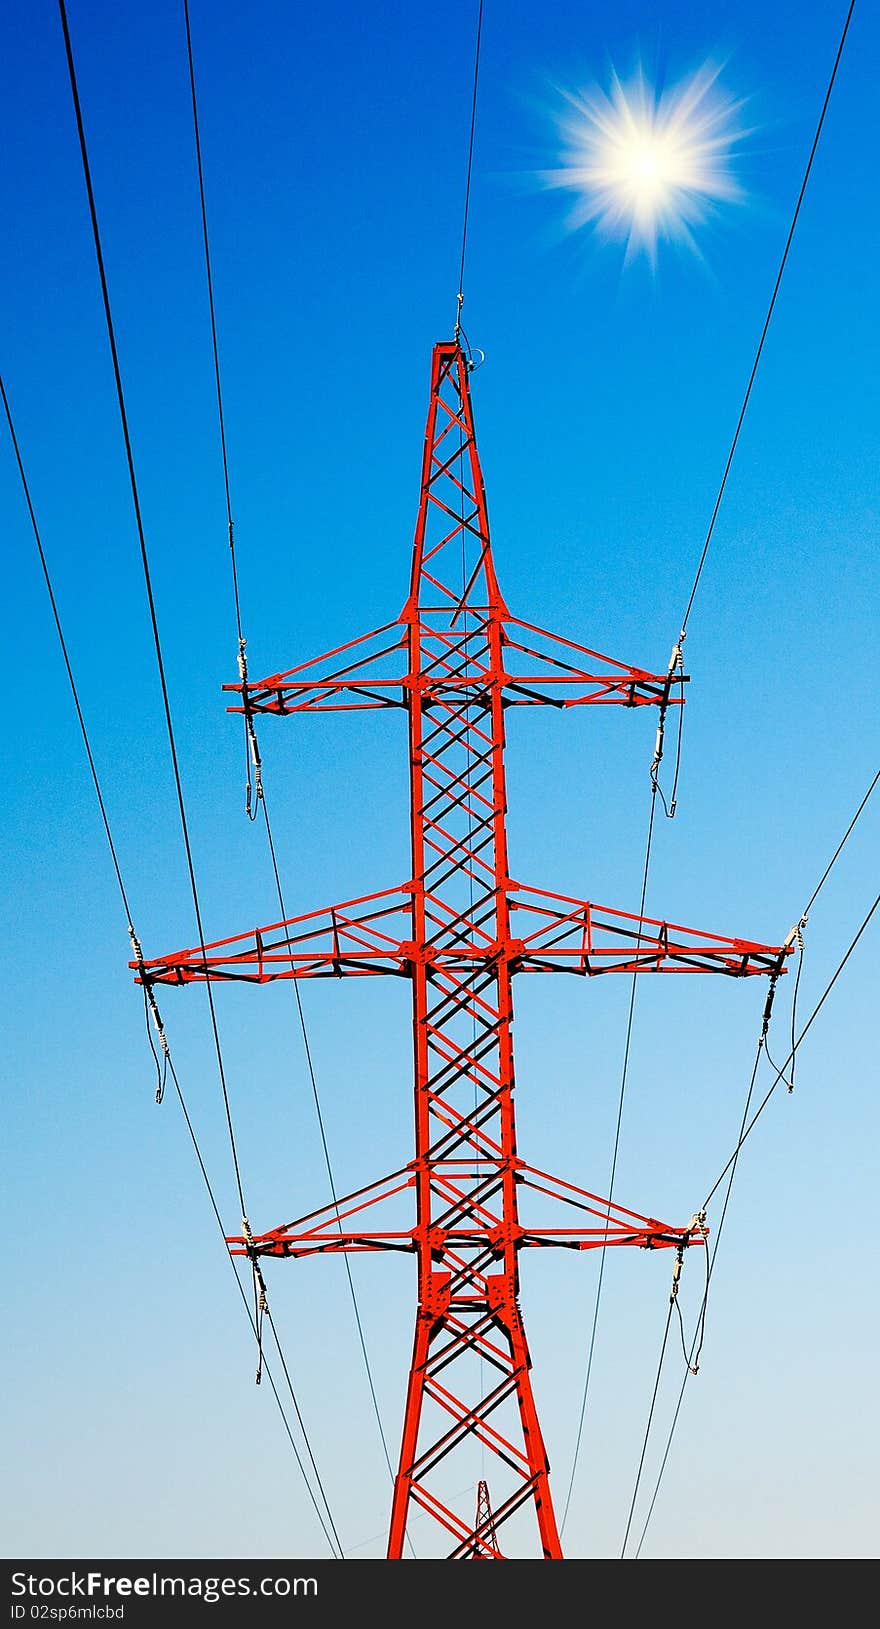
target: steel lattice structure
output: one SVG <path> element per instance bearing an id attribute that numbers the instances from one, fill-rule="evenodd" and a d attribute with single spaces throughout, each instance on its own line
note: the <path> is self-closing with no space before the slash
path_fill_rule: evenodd
<path id="1" fill-rule="evenodd" d="M 561 971 L 589 977 L 606 973 L 717 972 L 736 977 L 779 974 L 788 948 L 710 934 L 522 885 L 509 875 L 506 829 L 505 712 L 519 706 L 671 706 L 671 673 L 657 675 L 610 659 L 511 616 L 497 583 L 472 412 L 468 359 L 455 339 L 435 346 L 409 596 L 398 620 L 306 664 L 245 687 L 233 711 L 277 714 L 379 708 L 405 711 L 409 736 L 412 870 L 403 885 L 142 965 L 149 985 L 389 974 L 410 980 L 413 1000 L 415 1155 L 406 1167 L 321 1210 L 255 1237 L 229 1236 L 232 1254 L 299 1258 L 321 1253 L 393 1250 L 412 1252 L 418 1265 L 418 1307 L 387 1553 L 401 1559 L 414 1505 L 444 1531 L 451 1558 L 500 1559 L 500 1529 L 523 1506 L 533 1509 L 541 1555 L 562 1557 L 519 1297 L 519 1254 L 524 1248 L 622 1246 L 681 1250 L 695 1239 L 692 1230 L 642 1215 L 525 1164 L 516 1150 L 512 980 L 517 973 Z M 484 1482 L 466 1513 L 455 1510 L 438 1471 L 476 1438 L 497 1476 L 494 1510 Z M 534 1226 L 529 1218 L 536 1193 L 550 1208 L 551 1225 Z"/>

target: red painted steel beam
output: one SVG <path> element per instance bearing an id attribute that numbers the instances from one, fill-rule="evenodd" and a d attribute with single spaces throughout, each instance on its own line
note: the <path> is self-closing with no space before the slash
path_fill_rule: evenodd
<path id="1" fill-rule="evenodd" d="M 426 706 L 445 699 L 468 700 L 472 707 L 489 710 L 490 674 L 475 664 L 464 674 L 448 664 L 432 676 L 410 671 L 389 672 L 388 658 L 406 649 L 406 625 L 394 622 L 291 669 L 247 684 L 224 684 L 223 690 L 241 695 L 241 703 L 228 707 L 228 712 L 286 715 L 307 711 L 337 711 L 406 706 L 415 693 Z M 498 679 L 504 691 L 503 706 L 544 704 L 562 707 L 617 704 L 632 707 L 647 705 L 680 706 L 683 698 L 670 696 L 668 677 L 631 666 L 509 616 L 501 620 L 504 665 Z M 506 630 L 526 631 L 533 641 L 527 645 Z M 589 658 L 586 665 L 571 660 L 575 656 Z M 680 675 L 675 684 L 690 682 L 687 675 Z"/>
<path id="2" fill-rule="evenodd" d="M 491 933 L 471 922 L 469 941 L 451 931 L 462 919 L 439 894 L 419 894 L 414 882 L 209 943 L 204 950 L 189 948 L 144 962 L 131 961 L 141 983 L 180 984 L 202 981 L 265 983 L 294 978 L 357 976 L 387 974 L 409 977 L 416 962 L 442 972 L 451 979 L 505 963 L 511 976 L 524 972 L 566 972 L 591 977 L 610 972 L 716 972 L 739 978 L 782 971 L 791 948 L 717 934 L 652 917 L 637 915 L 505 880 L 501 886 L 518 933 Z M 465 838 L 454 841 L 439 821 L 424 820 L 425 844 L 442 857 L 454 855 L 454 865 L 477 877 L 482 860 Z M 414 902 L 418 896 L 426 914 L 423 936 L 414 917 Z"/>
<path id="3" fill-rule="evenodd" d="M 435 1230 L 433 1242 L 438 1246 L 450 1245 L 458 1249 L 483 1250 L 500 1259 L 508 1241 L 519 1247 L 561 1247 L 581 1250 L 606 1246 L 635 1245 L 645 1249 L 670 1248 L 701 1242 L 688 1227 L 676 1227 L 604 1199 L 576 1185 L 529 1166 L 517 1159 L 512 1162 L 513 1183 L 529 1188 L 593 1218 L 592 1226 L 536 1228 L 510 1224 L 497 1202 L 503 1191 L 503 1159 L 484 1158 L 432 1160 L 426 1166 L 436 1194 L 450 1199 L 453 1209 L 464 1194 L 470 1178 L 497 1178 L 490 1193 L 474 1201 L 472 1225 L 447 1225 Z M 226 1241 L 233 1256 L 303 1257 L 314 1254 L 356 1252 L 373 1249 L 418 1250 L 420 1235 L 418 1227 L 357 1229 L 350 1224 L 375 1206 L 389 1206 L 403 1194 L 413 1195 L 419 1174 L 413 1164 L 303 1217 L 249 1238 L 231 1234 Z"/>

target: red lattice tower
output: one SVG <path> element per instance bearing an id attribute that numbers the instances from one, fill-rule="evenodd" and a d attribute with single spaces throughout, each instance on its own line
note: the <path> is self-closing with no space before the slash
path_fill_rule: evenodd
<path id="1" fill-rule="evenodd" d="M 521 1507 L 531 1508 L 543 1557 L 562 1557 L 546 1454 L 532 1390 L 531 1363 L 519 1301 L 519 1254 L 524 1248 L 622 1246 L 675 1249 L 692 1242 L 692 1231 L 639 1214 L 526 1164 L 518 1155 L 514 1124 L 513 976 L 554 971 L 593 977 L 604 973 L 715 972 L 737 977 L 781 972 L 786 948 L 705 933 L 523 885 L 510 878 L 506 837 L 505 712 L 520 706 L 671 706 L 671 678 L 619 663 L 511 616 L 497 584 L 472 414 L 468 360 L 457 341 L 435 345 L 409 596 L 398 620 L 309 662 L 246 687 L 234 711 L 277 714 L 398 708 L 409 720 L 412 874 L 401 886 L 145 964 L 150 985 L 392 974 L 412 982 L 416 1155 L 404 1169 L 308 1216 L 250 1239 L 229 1237 L 233 1255 L 300 1257 L 321 1253 L 392 1249 L 414 1253 L 418 1270 L 418 1307 L 387 1553 L 401 1559 L 414 1504 L 443 1531 L 451 1558 L 500 1557 L 498 1532 Z M 461 1513 L 447 1490 L 465 1478 L 448 1467 L 475 1438 L 492 1464 L 497 1508 Z M 555 1208 L 555 1225 L 532 1226 L 535 1193 Z"/>

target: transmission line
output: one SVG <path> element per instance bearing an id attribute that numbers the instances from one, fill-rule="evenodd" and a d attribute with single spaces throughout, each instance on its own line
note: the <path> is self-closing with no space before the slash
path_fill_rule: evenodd
<path id="1" fill-rule="evenodd" d="M 65 1 L 58 1 L 93 236 L 125 450 L 155 651 L 191 891 L 201 952 L 207 962 L 205 938 L 186 812 L 169 695 L 162 651 L 130 434 L 101 240 Z M 246 1217 L 246 1208 L 215 1006 L 210 981 L 205 980 L 222 1095 L 242 1216 Z"/>
<path id="2" fill-rule="evenodd" d="M 464 275 L 469 217 L 476 119 L 484 0 L 479 0 L 476 32 L 472 95 L 463 217 L 458 291 L 456 298 L 456 319 L 453 337 L 457 340 L 462 332 L 461 319 L 464 300 Z"/>
<path id="3" fill-rule="evenodd" d="M 681 759 L 683 712 L 683 684 L 677 736 L 673 784 L 669 806 L 657 779 L 663 752 L 665 715 L 675 677 L 683 668 L 682 648 L 690 615 L 711 543 L 745 418 L 820 139 L 856 1 L 851 0 L 834 61 L 760 337 L 710 519 L 677 642 L 670 658 L 665 699 L 661 705 L 655 754 L 651 770 L 652 790 L 640 913 L 644 912 L 658 790 L 668 817 L 674 816 Z M 561 1527 L 565 1525 L 573 1489 L 589 1392 L 606 1253 L 603 1244 L 574 1456 Z M 635 1004 L 636 979 L 633 975 L 627 1020 L 623 1065 L 611 1169 L 612 1179 L 616 1170 Z"/>
<path id="4" fill-rule="evenodd" d="M 673 1300 L 670 1298 L 665 1327 L 644 1437 L 641 1452 L 635 1486 L 630 1507 L 623 1543 L 621 1549 L 621 1559 L 623 1559 L 628 1539 L 650 1434 L 654 1411 L 656 1404 L 673 1311 Z"/>
<path id="5" fill-rule="evenodd" d="M 638 1558 L 656 1502 L 675 1432 L 688 1378 L 694 1371 L 694 1352 L 701 1349 L 709 1288 L 731 1195 L 732 1186 L 742 1148 L 790 1064 L 793 1070 L 796 1053 L 874 914 L 880 902 L 878 895 L 798 1037 L 792 1036 L 792 1046 L 781 1067 L 773 1065 L 774 1079 L 753 1117 L 749 1120 L 749 1113 L 766 1032 L 760 1038 L 747 1092 L 738 1139 L 734 1150 L 704 1201 L 704 1211 L 727 1175 L 728 1180 L 720 1218 L 709 1263 L 705 1288 L 679 1394 L 652 1497 L 636 1553 Z M 813 891 L 800 919 L 804 923 L 880 780 L 878 768 L 845 831 Z M 630 1514 L 631 1521 L 644 1460 L 644 1452 L 637 1477 Z"/>
<path id="6" fill-rule="evenodd" d="M 0 375 L 0 391 L 11 440 L 46 588 L 79 726 L 87 757 L 90 774 L 97 798 L 101 818 L 126 917 L 129 934 L 133 931 L 132 915 L 95 763 L 50 575 L 18 440 L 4 383 Z"/>
<path id="7" fill-rule="evenodd" d="M 140 551 L 179 813 L 200 949 L 206 960 L 205 940 L 168 689 L 163 658 L 123 388 L 88 155 L 65 4 L 65 0 L 59 0 L 59 4 L 82 163 L 103 302 Z M 215 1049 L 236 1181 L 242 1214 L 247 1214 L 214 1001 L 210 983 L 207 979 L 206 984 Z"/>
<path id="8" fill-rule="evenodd" d="M 607 1250 L 607 1244 L 603 1242 L 601 1249 L 596 1293 L 583 1390 L 571 1472 L 560 1527 L 560 1534 L 564 1531 L 572 1495 L 581 1444 L 591 1377 Z M 631 982 L 617 1115 L 608 1189 L 608 1197 L 605 1224 L 607 1230 L 610 1220 L 622 1124 L 622 1117 L 628 1072 L 638 974 L 634 971 Z M 639 912 L 640 919 L 644 912 L 654 830 L 654 820 L 658 787 L 655 780 L 652 793 Z"/>
<path id="9" fill-rule="evenodd" d="M 689 1351 L 685 1352 L 685 1369 L 673 1419 L 651 1503 L 636 1552 L 638 1558 L 658 1493 L 688 1379 L 695 1370 L 698 1359 L 695 1355 L 698 1338 L 702 1341 L 710 1282 L 730 1199 L 737 1161 L 734 1160 L 709 1261 L 703 1297 Z M 665 1346 L 665 1338 L 649 1413 L 642 1452 L 636 1476 L 621 1554 L 623 1558 L 628 1540 L 644 1466 L 645 1453 L 650 1434 Z M 741 1138 L 746 1125 L 761 1056 L 762 1044 L 759 1040 L 745 1101 L 740 1130 Z"/>
<path id="10" fill-rule="evenodd" d="M 655 782 L 663 751 L 663 734 L 668 698 L 676 667 L 683 668 L 682 647 L 687 634 L 688 623 L 713 537 L 744 423 L 808 185 L 855 6 L 855 0 L 851 0 L 849 5 L 797 197 L 793 213 L 730 446 L 728 452 L 681 625 L 679 636 L 670 661 L 666 699 L 661 706 L 656 756 L 652 769 L 652 778 Z M 683 708 L 680 712 L 673 785 L 670 805 L 666 812 L 671 818 L 674 814 L 681 757 Z M 661 791 L 665 808 L 667 802 Z"/>
<path id="11" fill-rule="evenodd" d="M 290 1396 L 320 1492 L 326 1514 L 326 1520 L 320 1508 L 295 1441 L 275 1379 L 268 1361 L 261 1353 L 261 1365 L 268 1377 L 284 1427 L 309 1496 L 334 1558 L 345 1559 L 340 1539 L 295 1392 L 289 1369 L 271 1313 L 267 1314 Z M 260 1342 L 258 1326 L 227 1245 L 224 1226 L 204 1161 L 173 1063 L 170 1059 L 169 1067 L 186 1124 L 230 1265 L 255 1341 Z"/>
<path id="12" fill-rule="evenodd" d="M 212 343 L 216 394 L 239 655 L 245 710 L 246 747 L 249 769 L 252 756 L 256 772 L 256 803 L 261 803 L 281 918 L 286 921 L 287 915 L 269 812 L 261 775 L 261 762 L 252 715 L 248 707 L 247 670 L 235 549 L 227 441 L 224 418 L 221 373 L 200 132 L 194 58 L 188 0 L 184 0 L 184 15 L 206 276 Z M 298 984 L 294 979 L 294 994 L 330 1190 L 338 1218 L 339 1202 L 302 1000 Z M 360 1346 L 384 1456 L 390 1477 L 394 1475 L 366 1342 L 350 1261 L 345 1254 L 344 1262 Z M 248 777 L 247 813 L 251 813 L 251 785 Z"/>
<path id="13" fill-rule="evenodd" d="M 733 1152 L 709 1193 L 704 1204 L 705 1208 L 729 1171 L 732 1182 L 741 1149 L 767 1105 L 814 1021 L 880 905 L 880 893 L 872 904 L 791 1050 L 778 1070 L 771 1085 L 753 1116 L 744 1126 Z M 649 1510 L 639 1543 L 640 1551 L 656 1501 L 678 1419 L 688 1377 L 693 1371 L 689 1365 L 685 1370 L 681 1388 Z M 730 1191 L 729 1183 L 709 1273 L 711 1278 Z M 689 1362 L 693 1356 L 708 1291 L 707 1284 L 696 1330 L 691 1344 Z M 630 1516 L 630 1521 L 634 1506 L 644 1461 L 644 1449 L 636 1480 Z M 656 1386 L 649 1416 L 649 1430 L 656 1394 Z M 750 1087 L 746 1113 L 752 1092 Z"/>
<path id="14" fill-rule="evenodd" d="M 184 0 L 184 14 L 200 204 L 213 356 L 215 384 L 224 480 L 229 545 L 231 553 L 232 569 L 238 637 L 242 638 L 242 628 L 234 545 L 234 529 L 231 505 L 231 497 L 216 318 L 204 183 L 202 156 L 188 0 Z"/>
<path id="15" fill-rule="evenodd" d="M 710 546 L 732 466 L 787 262 L 831 97 L 856 1 L 851 0 L 844 24 L 801 184 L 770 300 L 717 495 L 682 624 L 681 639 L 685 635 L 689 618 Z"/>
<path id="16" fill-rule="evenodd" d="M 815 1019 L 880 904 L 880 893 L 875 899 L 834 974 L 781 1066 L 776 1072 L 774 1080 L 742 1134 L 733 1153 L 707 1196 L 705 1203 L 708 1204 L 740 1151 L 781 1080 L 785 1077 L 785 1070 L 791 1062 Z"/>
<path id="17" fill-rule="evenodd" d="M 0 376 L 0 391 L 18 471 L 77 718 L 130 937 L 136 943 L 129 900 L 83 711 L 23 460 L 4 382 Z M 292 1401 L 326 1510 L 326 1520 L 318 1504 L 290 1426 L 282 1400 L 269 1366 L 265 1366 L 285 1430 L 308 1493 L 331 1549 L 342 1554 L 339 1538 L 287 1368 L 281 1355 Z M 257 1330 L 243 1287 L 226 1244 L 225 1232 L 211 1182 L 173 1061 L 165 1043 L 167 1063 L 214 1215 L 223 1239 L 224 1250 L 255 1337 Z M 158 1014 L 154 1012 L 160 1036 L 165 1037 Z"/>
<path id="18" fill-rule="evenodd" d="M 338 1196 L 318 1089 L 311 1048 L 302 1001 L 297 980 L 292 980 L 308 1070 L 327 1174 L 338 1225 L 341 1232 Z M 352 1302 L 358 1336 L 384 1456 L 390 1477 L 394 1481 L 394 1473 L 380 1410 L 350 1263 L 346 1253 L 343 1257 Z M 287 920 L 287 915 L 266 799 L 263 792 L 262 804 L 267 837 L 282 920 Z M 410 1548 L 414 1552 L 411 1539 L 407 1538 Z"/>

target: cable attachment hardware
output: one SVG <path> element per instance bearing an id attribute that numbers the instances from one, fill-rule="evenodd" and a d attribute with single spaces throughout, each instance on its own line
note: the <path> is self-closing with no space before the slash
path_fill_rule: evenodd
<path id="1" fill-rule="evenodd" d="M 670 1294 L 670 1303 L 677 1301 L 679 1282 L 681 1274 L 685 1250 L 689 1245 L 694 1234 L 698 1232 L 705 1241 L 708 1231 L 705 1224 L 707 1212 L 703 1209 L 692 1215 L 689 1223 L 682 1233 L 680 1241 L 676 1248 L 676 1259 L 673 1270 L 672 1286 Z"/>
<path id="2" fill-rule="evenodd" d="M 698 1371 L 698 1364 L 691 1364 L 686 1350 L 681 1309 L 678 1303 L 678 1295 L 685 1251 L 696 1234 L 700 1236 L 705 1245 L 709 1234 L 706 1225 L 706 1210 L 704 1208 L 693 1214 L 688 1225 L 683 1232 L 679 1243 L 676 1247 L 669 1301 L 671 1310 L 673 1306 L 678 1313 L 682 1344 L 682 1349 L 689 1372 L 695 1375 Z"/>
<path id="3" fill-rule="evenodd" d="M 653 789 L 658 789 L 657 775 L 663 755 L 665 727 L 665 710 L 661 702 L 661 710 L 657 728 L 654 755 L 650 772 Z"/>
<path id="4" fill-rule="evenodd" d="M 804 913 L 792 928 L 784 943 L 786 949 L 796 944 L 799 956 L 797 973 L 795 978 L 791 1014 L 791 1028 L 790 1075 L 786 1080 L 788 1095 L 793 1094 L 795 1083 L 795 1068 L 797 1047 L 796 1032 L 796 1022 L 798 991 L 803 964 L 805 944 L 803 931 L 808 921 L 808 914 Z"/>
<path id="5" fill-rule="evenodd" d="M 764 1046 L 769 1064 L 776 1070 L 777 1081 L 784 1080 L 789 1095 L 793 1094 L 795 1081 L 795 1060 L 797 1048 L 796 1031 L 796 1022 L 798 991 L 803 966 L 804 948 L 804 928 L 808 919 L 806 912 L 790 929 L 780 948 L 777 966 L 771 976 L 759 1046 Z M 770 1010 L 776 982 L 788 953 L 796 944 L 799 955 L 797 973 L 795 978 L 791 1012 L 791 1047 L 786 1063 L 791 1062 L 790 1076 L 785 1075 L 785 1066 L 778 1068 L 770 1054 L 766 1041 Z"/>
<path id="6" fill-rule="evenodd" d="M 761 1030 L 758 1044 L 759 1050 L 766 1045 L 766 1038 L 768 1033 L 779 974 L 778 968 L 771 973 L 762 1018 Z"/>
<path id="7" fill-rule="evenodd" d="M 133 957 L 137 964 L 144 994 L 145 1012 L 148 1040 L 157 1070 L 156 1103 L 161 1104 L 164 1094 L 168 1068 L 170 1063 L 170 1050 L 157 1002 L 146 972 L 141 944 L 130 922 L 128 928 Z M 161 1064 L 157 1054 L 150 1028 L 150 1018 L 156 1031 L 163 1056 Z"/>
<path id="8" fill-rule="evenodd" d="M 268 1313 L 268 1303 L 266 1287 L 260 1267 L 254 1238 L 247 1216 L 242 1216 L 242 1233 L 245 1240 L 254 1276 L 255 1310 L 255 1328 L 258 1350 L 258 1363 L 255 1379 L 257 1385 L 261 1385 L 263 1360 L 262 1349 L 262 1328 L 264 1315 Z"/>
<path id="9" fill-rule="evenodd" d="M 686 632 L 683 628 L 671 652 L 660 704 L 654 754 L 650 770 L 651 783 L 654 794 L 660 793 L 667 818 L 674 819 L 677 800 L 676 796 L 681 748 L 681 713 L 679 719 L 679 730 L 675 773 L 672 794 L 668 806 L 659 783 L 659 769 L 664 755 L 665 727 L 672 687 L 678 675 L 681 681 L 683 702 L 683 643 L 686 637 Z"/>
<path id="10" fill-rule="evenodd" d="M 803 954 L 804 946 L 803 930 L 807 923 L 809 917 L 805 913 L 793 926 L 783 942 L 783 952 L 797 943 L 798 950 Z"/>
<path id="11" fill-rule="evenodd" d="M 246 716 L 247 737 L 250 755 L 249 765 L 252 761 L 254 775 L 252 788 L 249 769 L 246 790 L 246 813 L 251 820 L 256 819 L 256 806 L 264 797 L 262 778 L 262 764 L 252 715 L 248 712 Z M 254 796 L 252 813 L 252 791 Z"/>
<path id="12" fill-rule="evenodd" d="M 253 821 L 257 815 L 257 806 L 264 796 L 262 781 L 262 765 L 252 713 L 249 706 L 248 689 L 248 670 L 245 649 L 247 641 L 244 637 L 239 637 L 238 668 L 241 682 L 245 721 L 246 747 L 246 794 L 245 811 L 248 818 Z M 251 764 L 253 768 L 253 783 L 251 779 Z"/>
<path id="13" fill-rule="evenodd" d="M 460 289 L 456 296 L 456 319 L 453 332 L 453 338 L 456 343 L 459 341 L 462 331 L 461 319 L 464 300 L 463 292 Z"/>
<path id="14" fill-rule="evenodd" d="M 671 1304 L 677 1301 L 679 1285 L 682 1270 L 684 1255 L 684 1251 L 686 1246 L 683 1240 L 676 1248 L 676 1257 L 673 1269 L 672 1283 L 669 1300 Z"/>

